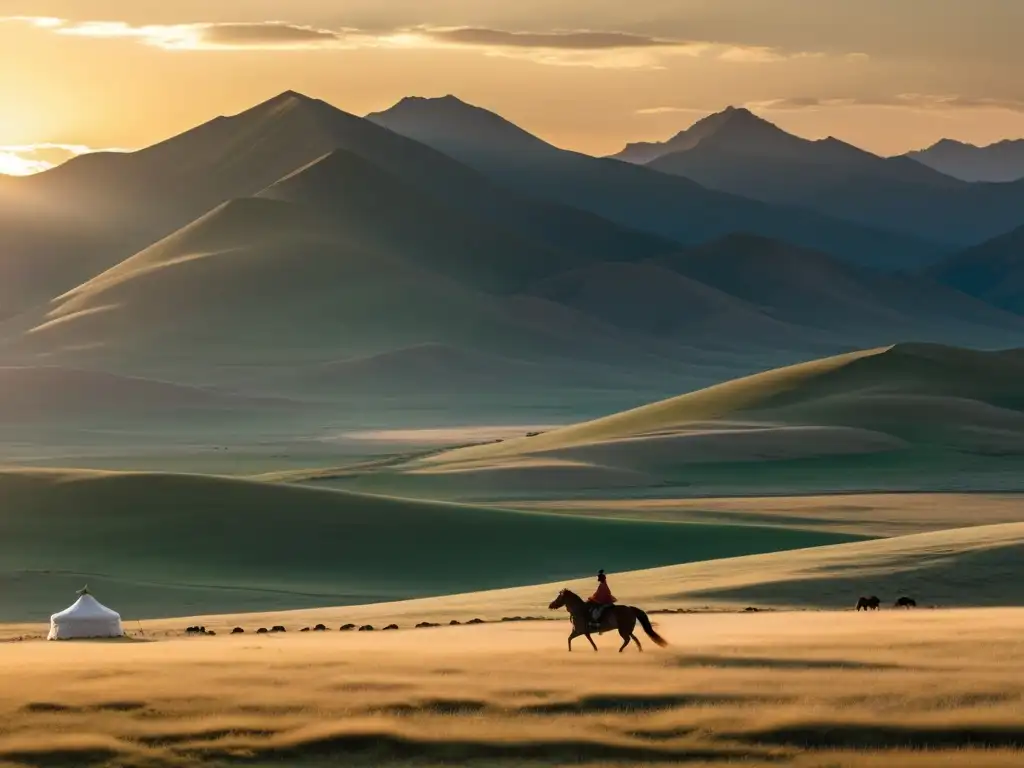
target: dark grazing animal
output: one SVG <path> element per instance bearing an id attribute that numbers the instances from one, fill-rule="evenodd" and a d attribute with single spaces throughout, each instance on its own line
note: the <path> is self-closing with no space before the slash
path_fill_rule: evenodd
<path id="1" fill-rule="evenodd" d="M 879 610 L 881 601 L 877 596 L 865 597 L 861 596 L 858 600 L 856 608 L 857 611 L 864 610 Z"/>
<path id="2" fill-rule="evenodd" d="M 270 632 L 275 633 L 287 632 L 286 631 L 285 627 L 279 625 L 274 625 L 270 630 Z"/>
<path id="3" fill-rule="evenodd" d="M 322 623 L 314 626 L 313 631 L 327 631 L 327 627 L 323 624 Z"/>
<path id="4" fill-rule="evenodd" d="M 245 632 L 246 631 L 242 628 L 240 627 L 236 627 L 232 629 L 231 634 L 241 634 Z"/>
<path id="5" fill-rule="evenodd" d="M 908 608 L 916 607 L 917 605 L 916 601 L 912 598 L 906 596 L 902 596 L 895 601 L 894 607 L 901 608 Z"/>

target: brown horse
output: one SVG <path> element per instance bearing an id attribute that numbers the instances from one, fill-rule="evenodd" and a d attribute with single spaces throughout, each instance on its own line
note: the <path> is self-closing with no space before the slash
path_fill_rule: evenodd
<path id="1" fill-rule="evenodd" d="M 624 651 L 631 639 L 640 651 L 644 649 L 633 632 L 638 621 L 648 637 L 660 647 L 665 647 L 668 643 L 654 630 L 646 613 L 639 608 L 623 605 L 609 605 L 601 614 L 598 627 L 594 628 L 592 624 L 591 607 L 580 597 L 568 589 L 562 589 L 549 606 L 552 610 L 564 607 L 568 610 L 572 624 L 572 631 L 568 638 L 568 648 L 571 653 L 572 639 L 582 635 L 586 637 L 595 651 L 599 650 L 590 635 L 595 631 L 600 634 L 616 629 L 624 641 L 618 652 Z"/>

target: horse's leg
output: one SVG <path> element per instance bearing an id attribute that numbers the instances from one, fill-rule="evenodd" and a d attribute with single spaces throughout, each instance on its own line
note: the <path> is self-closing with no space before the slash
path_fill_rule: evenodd
<path id="1" fill-rule="evenodd" d="M 636 620 L 631 609 L 624 610 L 616 610 L 615 615 L 616 625 L 620 635 L 623 639 L 623 643 L 619 650 L 620 653 L 624 651 L 629 644 L 634 629 L 636 624 Z"/>
<path id="2" fill-rule="evenodd" d="M 592 646 L 594 651 L 598 651 L 598 646 L 597 648 L 596 644 L 588 631 L 584 636 L 586 637 Z"/>
<path id="3" fill-rule="evenodd" d="M 574 629 L 572 633 L 568 636 L 568 651 L 571 652 L 571 645 L 574 638 L 579 637 L 580 633 Z"/>
<path id="4" fill-rule="evenodd" d="M 620 630 L 620 635 L 623 639 L 623 642 L 619 650 L 621 654 L 629 644 L 630 640 L 630 635 Z"/>
<path id="5" fill-rule="evenodd" d="M 631 636 L 632 641 L 636 644 L 639 651 L 643 653 L 643 649 L 641 644 L 637 637 L 633 633 Z"/>

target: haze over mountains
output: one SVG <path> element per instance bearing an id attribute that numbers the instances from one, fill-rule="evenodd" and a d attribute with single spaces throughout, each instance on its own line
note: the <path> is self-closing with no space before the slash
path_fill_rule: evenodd
<path id="1" fill-rule="evenodd" d="M 42 391 L 60 392 L 70 370 L 91 370 L 141 380 L 317 400 L 342 396 L 448 405 L 456 391 L 489 401 L 499 411 L 512 403 L 582 402 L 587 391 L 598 413 L 801 360 L 909 340 L 991 348 L 1024 346 L 1024 321 L 1019 304 L 1000 293 L 942 272 L 949 265 L 977 258 L 972 250 L 956 257 L 956 241 L 1007 220 L 1016 185 L 971 184 L 944 175 L 908 158 L 880 158 L 835 140 L 805 141 L 735 108 L 708 118 L 664 144 L 629 148 L 623 160 L 595 158 L 555 148 L 494 114 L 453 99 L 405 99 L 388 111 L 360 118 L 292 91 L 236 115 L 219 118 L 139 152 L 86 155 L 37 176 L 5 180 L 0 220 L 12 222 L 0 267 L 0 362 L 54 381 Z M 921 214 L 872 223 L 868 211 L 889 196 Z M 953 203 L 998 192 L 1000 204 L 974 208 Z M 992 248 L 1015 248 L 1011 236 Z M 745 187 L 723 193 L 715 185 Z"/>

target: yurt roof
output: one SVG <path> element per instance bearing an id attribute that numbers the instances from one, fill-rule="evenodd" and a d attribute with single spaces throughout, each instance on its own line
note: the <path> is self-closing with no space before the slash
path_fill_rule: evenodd
<path id="1" fill-rule="evenodd" d="M 52 620 L 71 619 L 120 618 L 119 614 L 98 602 L 91 594 L 86 593 L 81 595 L 74 604 L 62 611 L 53 615 Z"/>

